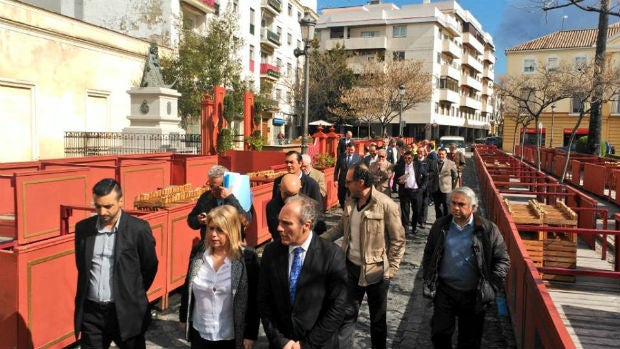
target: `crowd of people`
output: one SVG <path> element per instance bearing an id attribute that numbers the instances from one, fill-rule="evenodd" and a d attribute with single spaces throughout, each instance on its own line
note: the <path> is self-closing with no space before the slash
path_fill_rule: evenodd
<path id="1" fill-rule="evenodd" d="M 272 239 L 259 259 L 255 250 L 244 243 L 244 229 L 255 217 L 254 209 L 245 210 L 228 187 L 223 187 L 224 166 L 214 166 L 208 173 L 209 190 L 200 197 L 186 220 L 189 226 L 200 231 L 201 241 L 191 251 L 179 314 L 179 323 L 192 348 L 253 348 L 261 322 L 271 348 L 286 349 L 313 348 L 355 348 L 354 339 L 359 308 L 365 297 L 370 313 L 371 348 L 387 348 L 387 309 L 390 281 L 397 275 L 406 247 L 406 235 L 417 234 L 417 229 L 430 227 L 428 241 L 423 253 L 424 296 L 433 299 L 434 313 L 431 323 L 432 341 L 435 348 L 452 348 L 452 336 L 458 323 L 458 348 L 480 348 L 485 308 L 502 286 L 510 264 L 504 243 L 496 225 L 476 213 L 477 197 L 470 188 L 461 186 L 460 177 L 465 167 L 465 155 L 452 149 L 436 149 L 431 141 L 406 146 L 400 139 L 389 139 L 385 148 L 372 143 L 363 156 L 357 153 L 351 132 L 339 140 L 334 180 L 342 213 L 337 224 L 328 229 L 321 218 L 323 198 L 326 194 L 324 174 L 312 168 L 311 158 L 296 151 L 288 151 L 283 158 L 288 172 L 274 181 L 271 201 L 266 206 L 266 219 Z M 95 185 L 92 192 L 97 214 L 76 225 L 76 263 L 78 270 L 75 321 L 76 338 L 81 334 L 81 348 L 107 348 L 113 340 L 121 348 L 145 348 L 144 334 L 150 319 L 146 294 L 157 270 L 155 243 L 146 222 L 122 213 L 122 189 L 114 179 L 107 179 Z M 434 206 L 436 218 L 431 228 L 427 219 L 428 206 Z"/>

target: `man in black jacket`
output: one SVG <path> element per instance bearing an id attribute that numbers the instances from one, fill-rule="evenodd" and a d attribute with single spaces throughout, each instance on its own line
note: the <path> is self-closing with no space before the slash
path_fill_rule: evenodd
<path id="1" fill-rule="evenodd" d="M 302 160 L 301 152 L 295 151 L 290 151 L 286 153 L 285 162 L 288 173 L 296 175 L 301 181 L 302 186 L 300 192 L 301 193 L 317 201 L 317 202 L 321 211 L 323 209 L 322 204 L 322 198 L 319 185 L 315 180 L 301 170 Z M 272 199 L 280 196 L 280 186 L 283 176 L 276 178 L 273 184 L 272 193 Z"/>
<path id="2" fill-rule="evenodd" d="M 81 347 L 86 349 L 97 348 L 108 348 L 113 340 L 119 348 L 145 349 L 145 333 L 150 322 L 149 304 L 146 293 L 153 282 L 158 268 L 158 262 L 155 246 L 155 240 L 148 222 L 122 212 L 123 199 L 121 187 L 116 180 L 107 178 L 100 181 L 92 188 L 93 199 L 97 215 L 77 222 L 75 234 L 75 258 L 78 274 L 74 316 L 74 326 L 76 338 L 81 333 Z"/>
<path id="3" fill-rule="evenodd" d="M 320 211 L 313 200 L 303 196 L 290 198 L 280 212 L 278 230 L 282 240 L 267 245 L 262 256 L 258 292 L 258 301 L 259 311 L 265 333 L 272 348 L 337 348 L 337 335 L 346 311 L 347 285 L 347 273 L 344 253 L 338 246 L 316 235 L 313 230 L 313 226 Z"/>
<path id="4" fill-rule="evenodd" d="M 200 229 L 201 240 L 204 240 L 206 231 L 206 221 L 207 213 L 217 206 L 226 205 L 230 205 L 236 208 L 239 213 L 243 225 L 241 231 L 242 239 L 245 239 L 244 229 L 252 221 L 252 209 L 245 211 L 235 196 L 228 188 L 223 187 L 224 175 L 229 170 L 221 165 L 215 165 L 208 171 L 208 182 L 210 189 L 202 194 L 197 201 L 192 211 L 188 214 L 187 221 L 189 227 L 195 230 Z"/>
<path id="5" fill-rule="evenodd" d="M 413 161 L 413 155 L 411 151 L 407 151 L 402 156 L 403 161 L 398 163 L 395 169 L 394 181 L 398 183 L 398 193 L 400 201 L 401 211 L 401 219 L 406 232 L 411 226 L 411 233 L 415 235 L 417 225 L 423 223 L 421 219 L 420 210 L 422 203 L 422 193 L 425 191 L 428 184 L 428 166 L 424 166 L 420 161 Z"/>
<path id="6" fill-rule="evenodd" d="M 424 252 L 423 261 L 424 297 L 434 298 L 434 312 L 431 322 L 431 337 L 434 347 L 438 349 L 448 348 L 452 349 L 452 336 L 455 329 L 455 320 L 458 316 L 458 348 L 480 348 L 486 306 L 495 300 L 495 293 L 501 289 L 510 266 L 510 261 L 503 238 L 497 226 L 490 221 L 474 213 L 478 204 L 474 191 L 468 187 L 461 187 L 452 191 L 449 200 L 451 214 L 437 219 L 431 229 Z"/>

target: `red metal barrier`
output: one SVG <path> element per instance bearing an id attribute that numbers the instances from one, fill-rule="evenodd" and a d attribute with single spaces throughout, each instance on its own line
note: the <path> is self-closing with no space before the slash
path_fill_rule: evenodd
<path id="1" fill-rule="evenodd" d="M 596 195 L 602 196 L 604 195 L 606 178 L 606 171 L 605 166 L 598 165 L 589 163 L 583 163 L 583 189 L 587 191 Z"/>
<path id="2" fill-rule="evenodd" d="M 325 174 L 325 182 L 327 191 L 326 195 L 323 199 L 323 208 L 326 210 L 337 205 L 338 205 L 337 188 L 334 181 L 334 172 L 335 168 L 331 166 L 330 168 L 326 168 L 321 171 Z"/>
<path id="3" fill-rule="evenodd" d="M 185 154 L 173 154 L 172 162 L 171 185 L 179 185 L 191 183 L 193 187 L 201 187 L 208 179 L 208 172 L 213 166 L 218 164 L 218 156 L 187 155 Z"/>
<path id="4" fill-rule="evenodd" d="M 257 186 L 251 188 L 253 196 L 253 201 L 255 212 L 254 218 L 246 230 L 246 241 L 251 246 L 256 246 L 268 241 L 271 239 L 271 235 L 269 234 L 266 216 L 266 205 L 271 199 L 273 183 L 268 183 Z"/>

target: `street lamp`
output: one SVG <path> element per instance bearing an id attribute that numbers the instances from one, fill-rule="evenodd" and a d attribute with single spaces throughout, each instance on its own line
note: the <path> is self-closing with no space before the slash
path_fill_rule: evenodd
<path id="1" fill-rule="evenodd" d="M 308 52 L 311 43 L 314 38 L 314 33 L 316 22 L 310 15 L 309 13 L 306 13 L 304 17 L 299 22 L 301 30 L 302 39 L 304 43 L 304 49 L 296 48 L 294 51 L 295 58 L 303 55 L 305 56 L 304 75 L 304 112 L 302 130 L 302 137 L 301 150 L 302 154 L 307 154 L 308 142 L 307 138 L 308 130 L 308 115 L 309 93 L 309 59 Z"/>
<path id="2" fill-rule="evenodd" d="M 550 148 L 553 148 L 553 144 L 554 128 L 554 115 L 556 107 L 555 103 L 554 105 L 553 103 L 551 106 L 551 129 L 550 144 Z"/>
<path id="3" fill-rule="evenodd" d="M 398 87 L 399 91 L 400 100 L 399 107 L 399 124 L 398 128 L 399 132 L 398 131 L 398 136 L 401 137 L 403 136 L 402 123 L 402 116 L 403 102 L 403 98 L 405 94 L 406 90 L 406 89 L 405 85 L 401 85 Z"/>

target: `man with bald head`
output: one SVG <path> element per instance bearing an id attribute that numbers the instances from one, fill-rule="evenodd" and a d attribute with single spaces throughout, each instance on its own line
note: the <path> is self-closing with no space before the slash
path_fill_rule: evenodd
<path id="1" fill-rule="evenodd" d="M 326 194 L 325 174 L 317 169 L 313 168 L 311 158 L 309 154 L 302 154 L 302 159 L 301 170 L 311 178 L 315 180 L 318 183 L 321 195 L 324 198 Z"/>
<path id="2" fill-rule="evenodd" d="M 287 199 L 299 194 L 302 186 L 300 178 L 296 175 L 291 173 L 287 173 L 281 177 L 282 179 L 279 184 L 279 191 L 280 195 L 272 198 L 267 204 L 266 209 L 268 228 L 273 240 L 276 241 L 280 241 L 280 236 L 277 230 L 278 224 L 278 216 Z"/>

